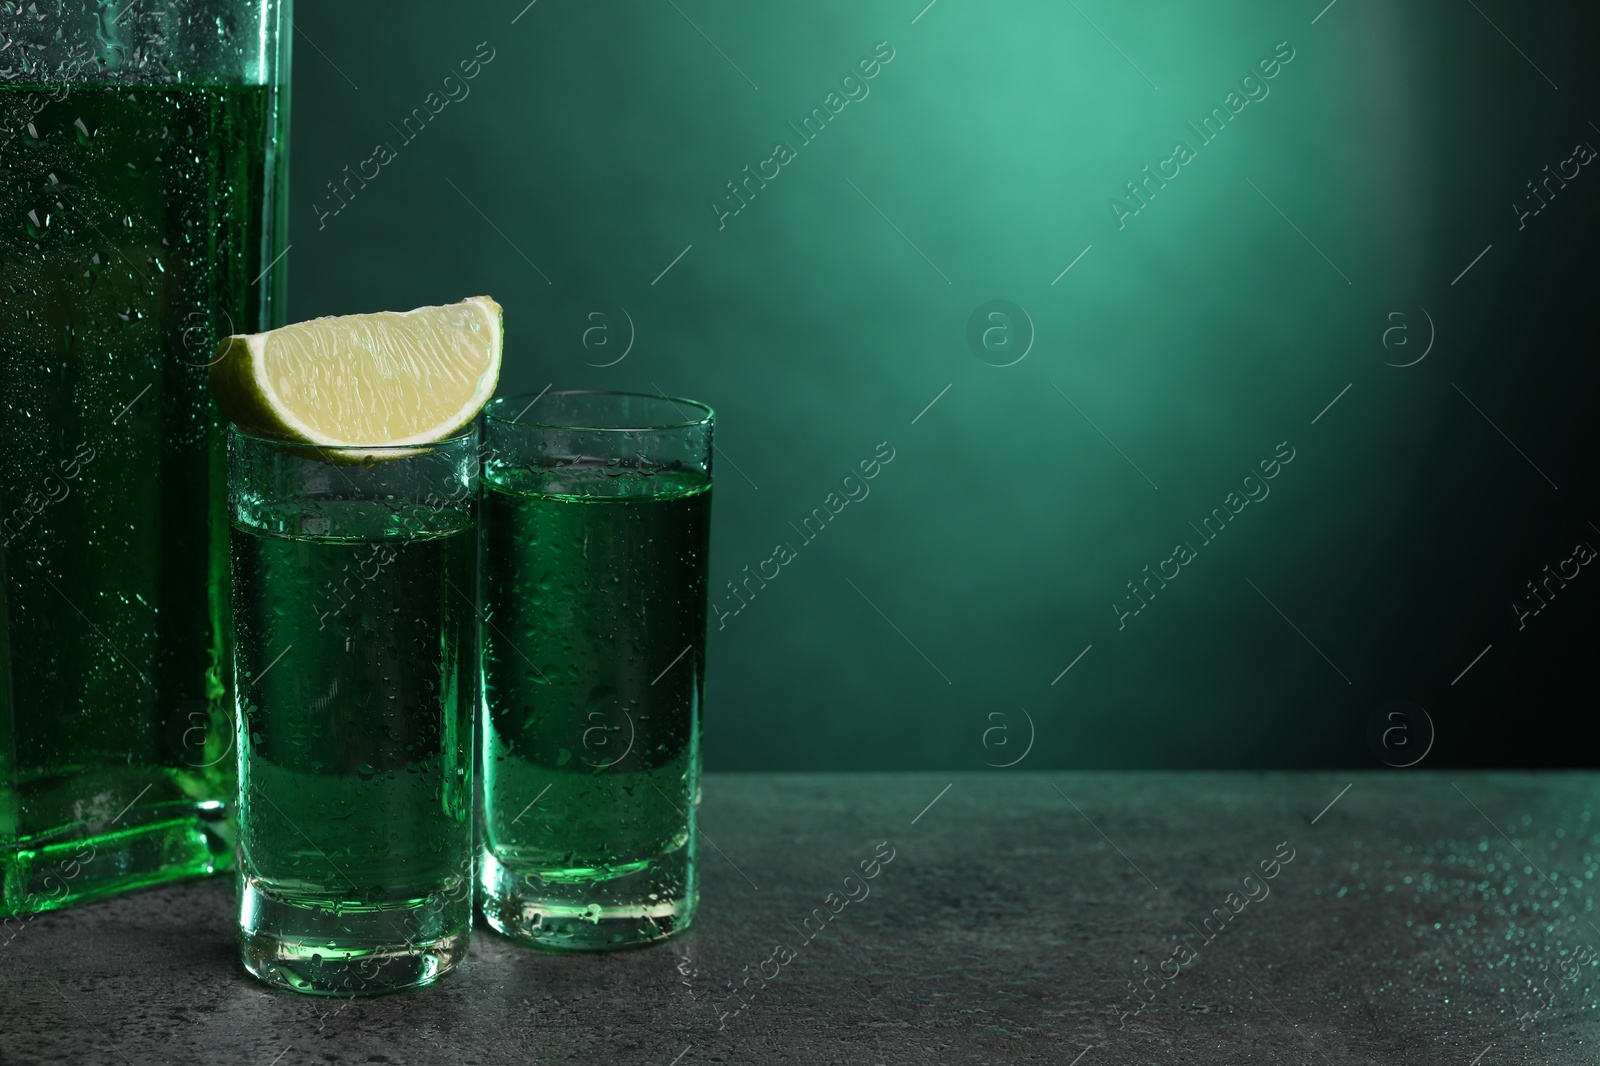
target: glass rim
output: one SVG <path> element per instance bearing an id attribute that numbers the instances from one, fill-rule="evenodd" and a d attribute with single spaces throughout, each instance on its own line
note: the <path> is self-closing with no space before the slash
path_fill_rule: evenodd
<path id="1" fill-rule="evenodd" d="M 592 390 L 576 389 L 551 392 L 547 390 L 533 395 L 516 417 L 506 417 L 497 413 L 496 407 L 528 397 L 528 392 L 493 398 L 484 408 L 484 416 L 487 421 L 530 428 L 606 433 L 632 433 L 687 429 L 713 425 L 715 416 L 713 409 L 705 403 L 662 393 L 643 393 L 619 390 Z M 635 426 L 591 426 L 522 419 L 521 415 L 546 395 L 555 396 L 586 396 L 656 400 L 664 400 L 680 410 L 684 405 L 703 413 L 703 417 L 687 418 L 674 422 Z"/>
<path id="2" fill-rule="evenodd" d="M 459 443 L 477 436 L 477 423 L 475 418 L 456 432 L 439 440 L 400 444 L 343 444 L 331 445 L 266 436 L 248 431 L 231 422 L 226 426 L 229 438 L 238 438 L 251 443 L 290 449 L 309 450 L 339 454 L 360 453 L 364 455 L 391 453 L 398 457 Z"/>

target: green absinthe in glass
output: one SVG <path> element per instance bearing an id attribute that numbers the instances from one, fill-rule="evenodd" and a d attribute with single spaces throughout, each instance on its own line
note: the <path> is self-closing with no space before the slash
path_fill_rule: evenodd
<path id="1" fill-rule="evenodd" d="M 406 510 L 370 500 L 320 501 L 309 507 L 283 506 L 233 518 L 232 555 L 240 710 L 241 951 L 247 968 L 271 983 L 318 994 L 357 994 L 425 983 L 454 964 L 467 950 L 472 908 L 472 726 L 477 700 L 476 525 L 469 514 L 430 513 L 411 522 Z"/>
<path id="2" fill-rule="evenodd" d="M 480 873 L 486 919 L 498 929 L 550 947 L 603 948 L 661 938 L 688 925 L 697 897 L 693 864 L 703 678 L 710 481 L 697 472 L 567 468 L 559 494 L 518 470 L 496 470 L 492 463 L 485 473 L 483 499 L 485 588 L 484 673 L 487 726 L 483 731 L 484 856 Z"/>
<path id="3" fill-rule="evenodd" d="M 221 432 L 205 382 L 211 346 L 223 334 L 258 330 L 268 316 L 263 244 L 277 172 L 273 103 L 268 86 L 32 85 L 0 84 L 0 419 L 0 568 L 0 725 L 8 742 L 0 746 L 0 915 L 48 909 L 134 887 L 213 871 L 232 862 L 233 767 Z"/>

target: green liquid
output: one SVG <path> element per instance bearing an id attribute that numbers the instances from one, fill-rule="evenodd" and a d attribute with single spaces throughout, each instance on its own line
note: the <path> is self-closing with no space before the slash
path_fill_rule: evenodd
<path id="1" fill-rule="evenodd" d="M 242 720 L 240 846 L 244 880 L 253 890 L 288 906 L 306 908 L 313 927 L 319 914 L 406 911 L 445 893 L 457 897 L 455 919 L 464 927 L 470 912 L 472 827 L 471 729 L 476 700 L 475 526 L 470 522 L 416 537 L 395 530 L 376 504 L 322 502 L 317 509 L 341 530 L 367 525 L 371 537 L 292 535 L 234 525 L 232 541 L 237 670 Z M 317 935 L 316 929 L 253 929 L 247 914 L 246 931 L 288 937 Z M 337 922 L 319 933 L 337 941 Z"/>
<path id="2" fill-rule="evenodd" d="M 629 877 L 674 856 L 683 872 L 651 888 L 656 897 L 688 897 L 687 851 L 698 792 L 700 714 L 703 678 L 710 484 L 702 475 L 665 473 L 626 481 L 596 477 L 594 489 L 644 491 L 650 495 L 553 495 L 531 490 L 491 470 L 485 477 L 483 503 L 486 623 L 482 627 L 487 728 L 483 732 L 484 838 L 497 878 L 519 880 L 514 892 L 576 903 L 584 885 Z M 621 907 L 628 903 L 600 892 L 598 907 Z M 503 883 L 486 887 L 492 895 L 512 891 Z"/>
<path id="3" fill-rule="evenodd" d="M 231 862 L 232 767 L 222 434 L 206 385 L 206 364 L 217 337 L 263 326 L 263 233 L 276 159 L 269 96 L 266 87 L 48 87 L 0 86 L 0 148 L 6 179 L 0 186 L 0 537 L 0 609 L 3 616 L 0 686 L 0 913 L 46 909 L 132 887 L 213 871 Z M 88 849 L 97 855 L 65 879 L 65 860 Z"/>

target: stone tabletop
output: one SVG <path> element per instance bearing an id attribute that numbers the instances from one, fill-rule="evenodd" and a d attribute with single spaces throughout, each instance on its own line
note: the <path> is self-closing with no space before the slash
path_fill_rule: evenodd
<path id="1" fill-rule="evenodd" d="M 604 955 L 559 955 L 524 949 L 479 927 L 468 961 L 428 990 L 363 1000 L 312 999 L 271 991 L 246 976 L 233 956 L 231 882 L 224 878 L 157 889 L 26 920 L 0 949 L 0 1063 L 189 1063 L 288 1066 L 316 1063 L 576 1064 L 694 1066 L 704 1063 L 1045 1063 L 1071 1066 L 1282 1063 L 1481 1066 L 1600 1063 L 1600 902 L 1597 897 L 1599 773 L 1019 773 L 709 775 L 704 788 L 701 911 L 692 931 L 660 946 Z"/>

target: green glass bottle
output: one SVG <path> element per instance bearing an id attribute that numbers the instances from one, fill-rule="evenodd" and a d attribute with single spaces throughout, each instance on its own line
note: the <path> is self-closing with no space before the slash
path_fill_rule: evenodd
<path id="1" fill-rule="evenodd" d="M 0 9 L 0 38 L 15 46 L 7 80 L 0 80 L 0 259 L 4 263 L 0 321 L 0 730 L 0 915 L 32 912 L 228 867 L 235 850 L 230 822 L 234 780 L 222 434 L 206 384 L 206 366 L 217 338 L 270 325 L 280 292 L 287 54 L 288 0 L 207 0 L 174 15 L 164 5 L 138 0 L 108 24 L 60 3 L 45 15 L 19 4 Z"/>

